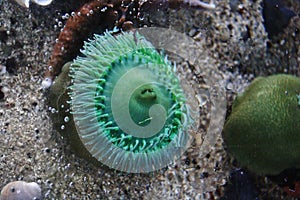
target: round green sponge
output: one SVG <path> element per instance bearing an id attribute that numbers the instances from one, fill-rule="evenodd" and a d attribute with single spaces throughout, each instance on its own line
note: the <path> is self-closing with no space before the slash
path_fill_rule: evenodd
<path id="1" fill-rule="evenodd" d="M 262 78 L 263 77 L 256 78 L 253 82 L 245 91 L 245 92 L 237 97 L 232 107 L 232 111 L 225 124 L 223 131 L 223 137 L 230 153 L 234 156 L 241 165 L 259 174 L 268 175 L 272 175 L 280 173 L 284 169 L 296 167 L 300 167 L 300 78 L 290 75 L 285 75 L 281 74 Z"/>

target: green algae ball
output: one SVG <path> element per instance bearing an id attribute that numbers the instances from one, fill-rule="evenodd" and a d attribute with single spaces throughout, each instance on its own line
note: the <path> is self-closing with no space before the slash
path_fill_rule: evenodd
<path id="1" fill-rule="evenodd" d="M 300 107 L 299 103 L 300 85 L 300 78 L 290 75 L 286 75 L 280 74 L 267 77 L 260 77 L 254 80 L 244 93 L 237 97 L 232 107 L 232 112 L 225 123 L 223 131 L 223 137 L 229 151 L 237 160 L 241 165 L 258 174 L 265 175 L 275 175 L 286 169 L 295 167 L 300 168 Z"/>

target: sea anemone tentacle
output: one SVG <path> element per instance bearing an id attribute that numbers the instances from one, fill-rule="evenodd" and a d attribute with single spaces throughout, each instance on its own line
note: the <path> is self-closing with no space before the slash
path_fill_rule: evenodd
<path id="1" fill-rule="evenodd" d="M 70 103 L 75 125 L 81 140 L 86 148 L 97 160 L 114 169 L 133 173 L 150 172 L 164 167 L 178 158 L 190 144 L 192 137 L 188 132 L 189 127 L 197 120 L 189 116 L 190 109 L 186 102 L 186 98 L 171 64 L 166 57 L 159 54 L 152 45 L 142 36 L 136 32 L 122 33 L 116 37 L 107 32 L 103 36 L 95 35 L 94 39 L 86 42 L 82 51 L 83 56 L 76 58 L 71 67 L 70 74 L 72 81 L 69 94 L 71 99 Z"/>

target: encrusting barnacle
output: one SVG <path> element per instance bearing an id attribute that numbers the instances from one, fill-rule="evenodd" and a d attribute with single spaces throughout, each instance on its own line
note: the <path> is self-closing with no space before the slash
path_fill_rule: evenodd
<path id="1" fill-rule="evenodd" d="M 87 151 L 83 157 L 88 154 L 88 159 L 94 158 L 111 168 L 130 173 L 142 173 L 154 171 L 164 167 L 179 158 L 189 145 L 192 140 L 191 129 L 197 128 L 196 123 L 198 114 L 194 114 L 187 102 L 193 101 L 196 106 L 196 101 L 190 100 L 181 87 L 181 83 L 175 73 L 174 68 L 166 57 L 159 54 L 152 45 L 141 35 L 137 32 L 123 32 L 118 35 L 114 36 L 107 32 L 103 36 L 95 35 L 93 40 L 86 42 L 82 51 L 83 56 L 77 57 L 72 64 L 66 65 L 51 89 L 52 106 L 59 110 L 62 104 L 65 110 L 69 101 L 71 111 L 67 117 L 67 122 L 62 129 L 66 131 L 71 143 L 74 142 L 81 152 L 84 147 Z M 68 70 L 71 84 L 67 89 L 61 86 L 66 77 Z M 65 114 L 62 118 L 66 119 Z"/>
<path id="2" fill-rule="evenodd" d="M 25 200 L 42 199 L 42 195 L 40 186 L 37 183 L 33 182 L 27 183 L 29 182 L 21 181 L 15 181 L 7 184 L 1 191 L 0 200 Z"/>

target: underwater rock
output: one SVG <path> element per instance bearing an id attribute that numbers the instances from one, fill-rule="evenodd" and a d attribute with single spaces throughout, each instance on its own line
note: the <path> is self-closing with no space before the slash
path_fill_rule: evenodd
<path id="1" fill-rule="evenodd" d="M 37 183 L 33 182 L 28 183 L 23 181 L 13 181 L 15 182 L 8 183 L 1 191 L 0 200 L 34 200 L 32 199 L 41 200 L 42 198 L 41 189 L 39 185 Z"/>
<path id="2" fill-rule="evenodd" d="M 236 169 L 230 173 L 229 185 L 228 185 L 224 195 L 220 200 L 258 200 L 258 191 L 256 186 L 255 185 L 254 181 L 249 172 L 246 171 L 241 169 Z"/>
<path id="3" fill-rule="evenodd" d="M 280 174 L 273 176 L 268 176 L 269 179 L 278 184 L 278 186 L 282 187 L 283 191 L 287 193 L 289 196 L 294 197 L 300 197 L 300 169 L 292 168 L 282 171 Z"/>
<path id="4" fill-rule="evenodd" d="M 299 198 L 300 196 L 300 181 L 296 181 L 298 182 L 295 182 L 293 186 L 287 186 L 283 187 L 283 189 L 288 195 L 292 197 Z"/>
<path id="5" fill-rule="evenodd" d="M 76 58 L 73 63 L 66 64 L 51 88 L 49 96 L 51 111 L 54 115 L 54 122 L 62 135 L 67 137 L 78 155 L 94 163 L 100 162 L 113 169 L 131 173 L 141 173 L 154 171 L 160 169 L 177 160 L 190 144 L 192 137 L 189 131 L 198 126 L 193 126 L 199 113 L 191 109 L 190 102 L 194 105 L 198 105 L 195 99 L 189 99 L 182 87 L 179 79 L 176 75 L 174 67 L 166 57 L 158 53 L 149 41 L 137 32 L 126 32 L 113 36 L 108 32 L 103 35 L 95 35 L 93 40 L 86 42 L 81 52 L 83 55 Z"/>
<path id="6" fill-rule="evenodd" d="M 269 37 L 276 35 L 284 30 L 288 25 L 292 17 L 296 16 L 296 14 L 292 11 L 284 7 L 280 0 L 264 0 L 263 3 L 263 13 L 264 23 L 266 30 L 268 33 Z"/>
<path id="7" fill-rule="evenodd" d="M 230 153 L 234 156 L 241 165 L 258 174 L 271 175 L 279 174 L 282 171 L 289 168 L 300 168 L 300 146 L 300 125 L 299 121 L 300 117 L 300 78 L 290 75 L 274 75 L 267 77 L 260 77 L 255 79 L 243 94 L 239 95 L 233 104 L 231 113 L 225 123 L 223 131 L 223 137 Z"/>

